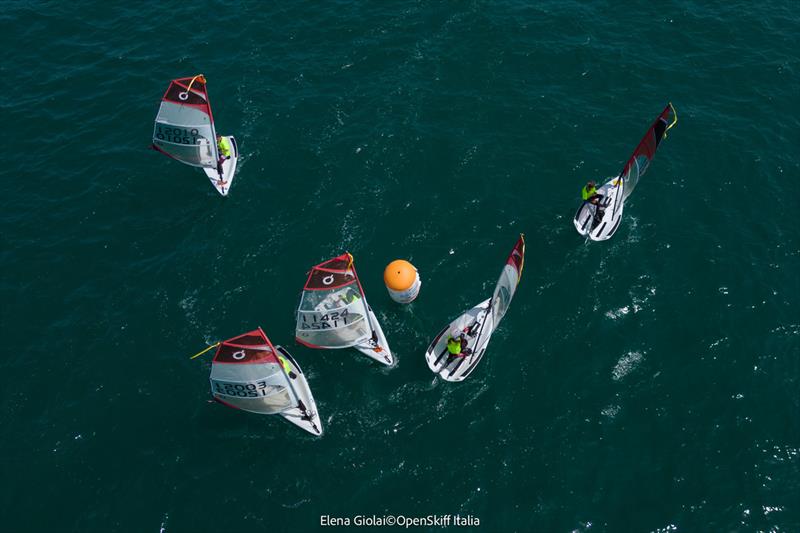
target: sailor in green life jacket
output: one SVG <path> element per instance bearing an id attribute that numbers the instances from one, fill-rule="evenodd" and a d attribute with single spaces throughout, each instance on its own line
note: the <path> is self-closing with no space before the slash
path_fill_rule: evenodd
<path id="1" fill-rule="evenodd" d="M 589 180 L 582 190 L 582 198 L 584 202 L 588 202 L 597 205 L 602 198 L 602 196 L 597 191 L 596 184 L 594 180 Z"/>
<path id="2" fill-rule="evenodd" d="M 353 304 L 354 303 L 361 299 L 361 294 L 350 286 L 342 299 L 345 305 Z M 378 343 L 378 338 L 377 333 L 374 329 L 370 340 L 374 351 L 379 352 L 383 350 Z"/>
<path id="3" fill-rule="evenodd" d="M 448 360 L 458 357 L 463 357 L 468 354 L 464 349 L 466 346 L 466 341 L 460 334 L 458 338 L 454 338 L 451 334 L 447 339 L 447 343 L 446 345 L 448 353 Z"/>
<path id="4" fill-rule="evenodd" d="M 221 181 L 223 177 L 223 171 L 222 166 L 225 160 L 230 159 L 231 155 L 231 147 L 229 141 L 225 138 L 218 134 L 216 135 L 217 142 L 219 158 L 217 162 L 217 168 Z"/>
<path id="5" fill-rule="evenodd" d="M 360 299 L 361 297 L 360 293 L 351 287 L 348 287 L 345 291 L 343 296 L 341 296 L 341 300 L 344 305 L 348 305 L 354 303 Z"/>
<path id="6" fill-rule="evenodd" d="M 278 354 L 277 357 L 282 367 L 285 372 L 291 379 L 294 379 L 298 376 L 293 372 L 289 363 L 282 355 Z"/>
<path id="7" fill-rule="evenodd" d="M 593 228 L 602 221 L 605 211 L 601 203 L 603 196 L 597 192 L 596 184 L 594 180 L 589 180 L 582 190 L 582 198 L 585 203 L 590 203 L 596 206 L 593 216 Z"/>

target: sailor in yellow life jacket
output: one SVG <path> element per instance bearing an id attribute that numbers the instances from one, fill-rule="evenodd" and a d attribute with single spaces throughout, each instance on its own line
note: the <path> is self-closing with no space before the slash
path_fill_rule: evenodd
<path id="1" fill-rule="evenodd" d="M 217 164 L 217 169 L 221 180 L 223 175 L 222 166 L 225 160 L 230 159 L 231 155 L 231 147 L 229 141 L 224 137 L 218 134 L 216 135 L 217 142 L 219 158 Z"/>
<path id="2" fill-rule="evenodd" d="M 345 300 L 347 304 L 355 303 L 357 301 L 361 298 L 360 294 L 352 288 L 348 288 L 347 293 Z"/>
<path id="3" fill-rule="evenodd" d="M 449 358 L 459 357 L 463 357 L 465 355 L 462 351 L 462 339 L 460 335 L 459 338 L 454 338 L 452 335 L 447 338 L 447 349 L 449 354 Z"/>
<path id="4" fill-rule="evenodd" d="M 602 197 L 597 191 L 596 184 L 594 180 L 589 180 L 582 190 L 582 199 L 587 202 L 597 205 Z"/>
<path id="5" fill-rule="evenodd" d="M 277 357 L 282 367 L 285 372 L 291 379 L 295 379 L 297 376 L 293 371 L 289 363 L 282 355 L 278 354 Z"/>

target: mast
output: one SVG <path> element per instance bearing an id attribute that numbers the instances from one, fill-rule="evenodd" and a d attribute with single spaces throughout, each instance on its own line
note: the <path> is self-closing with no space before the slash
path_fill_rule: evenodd
<path id="1" fill-rule="evenodd" d="M 213 146 L 213 151 L 215 162 L 219 162 L 219 155 L 216 137 L 215 122 L 213 116 L 209 94 L 208 96 L 207 81 L 202 73 L 193 77 L 187 88 L 187 94 L 194 82 L 199 79 L 205 84 L 205 97 L 208 107 L 211 124 L 210 125 L 212 133 L 212 137 L 211 142 Z"/>
<path id="2" fill-rule="evenodd" d="M 350 260 L 348 266 L 352 270 L 362 296 L 366 313 L 367 323 L 372 333 L 371 338 L 377 347 L 376 334 L 377 336 L 376 329 L 372 324 L 370 317 L 370 308 L 366 299 L 365 292 L 362 287 L 356 270 L 354 266 L 354 259 L 352 255 L 348 252 L 346 252 Z"/>
<path id="3" fill-rule="evenodd" d="M 258 330 L 267 342 L 267 346 L 270 347 L 278 360 L 280 370 L 285 377 L 285 379 L 291 390 L 294 397 L 297 402 L 297 408 L 301 409 L 306 420 L 310 422 L 313 428 L 318 432 L 320 431 L 313 422 L 306 406 L 302 401 L 295 388 L 290 377 L 287 375 L 279 358 L 281 356 L 263 331 L 259 325 Z"/>
<path id="4" fill-rule="evenodd" d="M 625 181 L 626 185 L 622 192 L 626 198 L 637 184 L 640 177 L 644 175 L 648 169 L 661 141 L 667 136 L 667 132 L 677 123 L 677 113 L 671 101 L 654 120 L 636 147 L 619 174 L 617 187 Z M 672 122 L 667 124 L 671 114 Z M 635 175 L 633 172 L 635 164 Z"/>

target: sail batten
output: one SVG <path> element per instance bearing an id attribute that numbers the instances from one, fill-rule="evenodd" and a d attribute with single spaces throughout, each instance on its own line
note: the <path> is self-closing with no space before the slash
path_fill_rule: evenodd
<path id="1" fill-rule="evenodd" d="M 202 127 L 206 125 L 201 123 L 197 124 L 182 124 L 166 122 L 165 120 L 161 120 L 160 123 L 164 125 L 174 126 L 176 127 L 197 128 Z"/>

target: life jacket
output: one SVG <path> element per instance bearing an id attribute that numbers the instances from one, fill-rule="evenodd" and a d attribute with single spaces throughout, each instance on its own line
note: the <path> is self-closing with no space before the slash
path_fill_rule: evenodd
<path id="1" fill-rule="evenodd" d="M 452 355 L 459 355 L 461 352 L 461 344 L 460 340 L 456 339 L 449 339 L 447 343 L 447 348 L 448 352 Z"/>
<path id="2" fill-rule="evenodd" d="M 582 199 L 585 201 L 592 197 L 593 195 L 597 194 L 597 190 L 594 186 L 590 188 L 587 191 L 587 186 L 582 187 Z"/>
<path id="3" fill-rule="evenodd" d="M 278 354 L 278 359 L 282 366 L 286 374 L 290 374 L 292 371 L 291 367 L 288 362 L 283 356 L 279 355 Z"/>
<path id="4" fill-rule="evenodd" d="M 230 145 L 228 141 L 225 137 L 220 137 L 218 144 L 219 154 L 226 157 L 230 157 L 231 153 L 231 149 Z"/>

